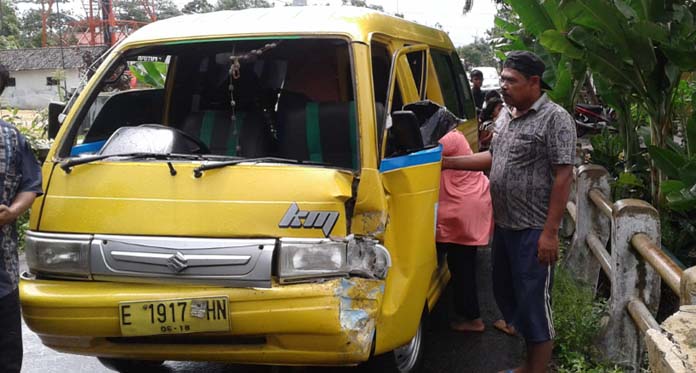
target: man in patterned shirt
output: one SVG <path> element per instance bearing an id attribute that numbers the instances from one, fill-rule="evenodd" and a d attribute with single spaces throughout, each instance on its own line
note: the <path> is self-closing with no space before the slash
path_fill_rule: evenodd
<path id="1" fill-rule="evenodd" d="M 0 203 L 0 372 L 7 373 L 18 373 L 21 369 L 23 351 L 22 348 L 21 321 L 18 288 L 18 237 L 15 220 L 29 208 L 36 197 L 41 194 L 41 174 L 40 167 L 26 140 L 14 126 L 0 120 L 0 187 L 2 185 Z M 0 93 L 1 95 L 9 79 L 8 70 L 0 64 Z"/>
<path id="2" fill-rule="evenodd" d="M 490 180 L 495 226 L 492 251 L 493 261 L 493 285 L 496 302 L 506 322 L 524 337 L 527 345 L 527 359 L 523 366 L 516 368 L 515 372 L 546 372 L 552 353 L 555 332 L 553 328 L 550 293 L 553 276 L 553 266 L 558 258 L 558 229 L 567 201 L 571 182 L 576 140 L 574 121 L 568 112 L 550 100 L 543 91 L 551 88 L 541 79 L 545 66 L 539 57 L 528 51 L 517 51 L 508 53 L 500 79 L 503 98 L 508 107 L 501 111 L 496 125 L 501 131 L 493 140 L 490 150 L 469 156 L 444 158 L 442 167 L 473 170 L 491 169 Z"/>

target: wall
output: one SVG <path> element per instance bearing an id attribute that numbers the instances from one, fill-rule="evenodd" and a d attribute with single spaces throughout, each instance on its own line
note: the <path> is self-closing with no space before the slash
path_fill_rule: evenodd
<path id="1" fill-rule="evenodd" d="M 0 102 L 4 108 L 11 107 L 21 109 L 27 109 L 40 110 L 46 108 L 50 101 L 59 101 L 58 86 L 50 86 L 46 85 L 46 78 L 56 76 L 56 70 L 50 69 L 38 70 L 15 71 L 10 73 L 11 77 L 15 77 L 15 87 L 7 87 L 0 98 Z M 65 70 L 66 83 L 68 92 L 78 87 L 80 81 L 77 69 Z"/>

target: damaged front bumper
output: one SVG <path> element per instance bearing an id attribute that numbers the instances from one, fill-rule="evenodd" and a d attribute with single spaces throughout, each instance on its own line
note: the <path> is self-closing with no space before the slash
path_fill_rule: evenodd
<path id="1" fill-rule="evenodd" d="M 354 365 L 369 358 L 384 290 L 384 281 L 359 278 L 340 278 L 318 283 L 283 285 L 276 283 L 269 289 L 249 288 L 229 288 L 206 286 L 182 286 L 104 282 L 37 280 L 24 275 L 20 285 L 23 313 L 28 326 L 39 335 L 45 345 L 62 352 L 95 356 L 135 359 L 221 361 L 255 364 L 312 365 Z M 161 335 L 153 336 L 125 337 L 121 334 L 118 303 L 172 299 L 190 299 L 227 296 L 230 325 L 230 332 Z"/>

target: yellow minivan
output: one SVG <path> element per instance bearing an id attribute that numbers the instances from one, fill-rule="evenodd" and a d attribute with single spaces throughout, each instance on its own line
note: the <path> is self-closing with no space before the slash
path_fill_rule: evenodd
<path id="1" fill-rule="evenodd" d="M 369 10 L 349 7 L 284 7 L 191 15 L 155 22 L 134 33 L 109 51 L 86 85 L 49 124 L 57 137 L 43 168 L 45 194 L 34 203 L 26 240 L 27 273 L 23 273 L 20 288 L 24 319 L 45 345 L 62 352 L 96 356 L 108 367 L 124 371 L 155 366 L 166 360 L 195 360 L 284 365 L 355 365 L 367 361 L 385 371 L 414 372 L 422 365 L 423 321 L 443 291 L 450 275 L 434 245 L 441 149 L 420 135 L 421 120 L 403 106 L 427 100 L 443 106 L 463 120 L 460 124 L 475 149 L 477 135 L 473 104 L 464 70 L 445 32 Z"/>

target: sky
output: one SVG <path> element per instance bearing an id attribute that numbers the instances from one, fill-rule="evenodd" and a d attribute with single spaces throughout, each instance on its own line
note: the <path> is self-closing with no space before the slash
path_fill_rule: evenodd
<path id="1" fill-rule="evenodd" d="M 465 0 L 365 0 L 369 4 L 382 6 L 386 12 L 391 14 L 398 13 L 403 14 L 405 19 L 417 22 L 429 26 L 433 26 L 437 23 L 441 24 L 444 30 L 448 32 L 455 46 L 460 46 L 468 44 L 474 41 L 474 37 L 484 37 L 487 30 L 493 27 L 496 10 L 495 4 L 490 0 L 475 0 L 472 10 L 464 16 L 462 12 Z M 328 3 L 340 5 L 342 0 L 307 0 L 307 5 L 317 4 L 324 5 Z M 172 0 L 180 8 L 191 0 Z M 286 3 L 292 3 L 292 0 L 275 0 L 276 6 L 281 6 Z M 217 0 L 208 0 L 211 4 L 215 4 Z"/>

